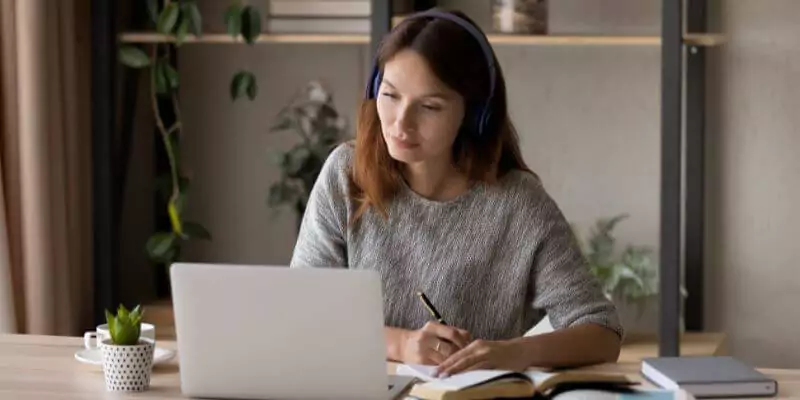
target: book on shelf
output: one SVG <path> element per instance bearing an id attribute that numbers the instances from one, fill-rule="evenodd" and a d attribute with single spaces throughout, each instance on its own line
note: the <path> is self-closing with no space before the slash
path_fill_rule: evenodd
<path id="1" fill-rule="evenodd" d="M 266 22 L 266 30 L 271 33 L 286 34 L 369 34 L 371 30 L 371 16 L 372 12 L 370 0 L 270 0 L 268 6 L 269 10 Z M 436 0 L 392 0 L 393 16 L 392 23 L 393 27 L 402 20 L 403 16 L 435 6 Z"/>
<path id="2" fill-rule="evenodd" d="M 325 33 L 356 34 L 366 34 L 370 33 L 371 24 L 369 18 L 269 18 L 267 21 L 267 31 L 274 33 Z"/>
<path id="3" fill-rule="evenodd" d="M 371 2 L 368 0 L 272 0 L 269 4 L 269 16 L 274 17 L 368 17 L 371 15 Z"/>

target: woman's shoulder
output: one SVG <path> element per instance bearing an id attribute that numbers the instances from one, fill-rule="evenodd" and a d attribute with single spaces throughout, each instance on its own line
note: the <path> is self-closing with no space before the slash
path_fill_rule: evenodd
<path id="1" fill-rule="evenodd" d="M 346 173 L 352 163 L 354 155 L 355 145 L 351 140 L 346 142 L 343 142 L 335 146 L 328 156 L 325 162 L 326 165 L 323 169 L 327 166 L 328 172 L 337 174 Z"/>
<path id="2" fill-rule="evenodd" d="M 515 213 L 527 221 L 548 220 L 555 216 L 561 214 L 561 209 L 546 188 L 541 178 L 532 171 L 515 169 L 508 172 L 500 179 L 498 187 L 502 194 L 500 195 L 509 203 L 508 207 L 513 208 Z"/>
<path id="3" fill-rule="evenodd" d="M 318 179 L 320 179 L 328 186 L 337 186 L 344 188 L 347 183 L 354 155 L 354 144 L 348 141 L 337 145 L 329 154 L 322 166 Z"/>
<path id="4" fill-rule="evenodd" d="M 545 197 L 547 197 L 547 193 L 541 180 L 538 175 L 531 171 L 518 169 L 512 169 L 500 178 L 498 187 L 510 200 L 521 203 L 521 205 L 528 204 L 537 204 Z"/>

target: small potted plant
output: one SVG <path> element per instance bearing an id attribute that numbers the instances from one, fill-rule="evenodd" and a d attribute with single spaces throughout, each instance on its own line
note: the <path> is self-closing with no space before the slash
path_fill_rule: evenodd
<path id="1" fill-rule="evenodd" d="M 124 305 L 120 305 L 115 316 L 106 309 L 105 313 L 110 337 L 105 339 L 101 343 L 101 348 L 103 360 L 103 369 L 107 391 L 144 391 L 149 389 L 155 345 L 154 341 L 140 337 L 141 325 L 143 311 L 138 305 L 131 311 L 127 310 Z"/>
<path id="2" fill-rule="evenodd" d="M 658 265 L 653 256 L 653 250 L 646 246 L 626 245 L 620 252 L 616 247 L 617 241 L 612 232 L 618 224 L 630 216 L 626 214 L 620 214 L 609 218 L 601 218 L 596 221 L 585 241 L 581 240 L 577 234 L 579 245 L 593 275 L 597 277 L 601 284 L 605 296 L 619 307 L 635 305 L 637 309 L 636 316 L 637 321 L 642 317 L 648 303 L 657 299 L 659 286 Z M 680 289 L 683 299 L 687 296 L 686 290 L 682 285 Z M 577 230 L 573 225 L 573 230 Z"/>

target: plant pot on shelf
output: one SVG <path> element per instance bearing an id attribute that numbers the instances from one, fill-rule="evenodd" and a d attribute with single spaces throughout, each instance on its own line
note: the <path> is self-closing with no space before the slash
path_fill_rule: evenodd
<path id="1" fill-rule="evenodd" d="M 114 345 L 111 339 L 102 340 L 101 348 L 103 361 L 103 370 L 107 391 L 139 392 L 149 390 L 153 362 L 153 356 L 156 342 L 146 339 L 140 339 L 136 345 Z"/>
<path id="2" fill-rule="evenodd" d="M 659 317 L 660 313 L 659 304 L 659 299 L 657 295 L 653 295 L 633 301 L 628 301 L 617 296 L 611 296 L 611 300 L 617 309 L 618 315 L 623 326 L 626 332 L 625 342 L 634 342 L 640 340 L 642 337 L 653 338 L 657 336 L 659 332 Z M 679 323 L 679 334 L 685 334 L 685 328 L 682 308 Z"/>

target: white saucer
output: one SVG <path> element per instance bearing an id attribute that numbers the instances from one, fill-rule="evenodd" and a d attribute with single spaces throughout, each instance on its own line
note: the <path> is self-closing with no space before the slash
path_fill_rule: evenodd
<path id="1" fill-rule="evenodd" d="M 102 352 L 98 349 L 81 349 L 76 351 L 74 357 L 79 361 L 88 364 L 102 366 Z M 154 354 L 153 365 L 171 360 L 175 356 L 176 352 L 173 350 L 157 347 L 154 349 Z"/>

